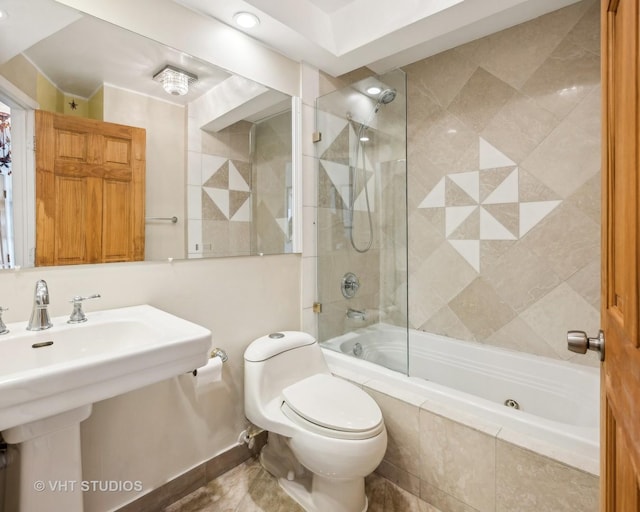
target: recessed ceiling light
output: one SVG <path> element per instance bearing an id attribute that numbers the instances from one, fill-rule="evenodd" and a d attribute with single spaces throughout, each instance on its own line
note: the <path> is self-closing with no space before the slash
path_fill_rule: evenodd
<path id="1" fill-rule="evenodd" d="M 8 17 L 8 13 L 5 11 L 1 9 L 0 10 L 0 21 L 3 21 L 7 19 Z"/>
<path id="2" fill-rule="evenodd" d="M 239 12 L 233 15 L 233 19 L 235 23 L 239 26 L 243 28 L 252 28 L 258 25 L 260 22 L 259 18 L 255 15 L 251 13 L 247 12 Z"/>
<path id="3" fill-rule="evenodd" d="M 367 87 L 366 91 L 368 94 L 373 95 L 377 95 L 381 93 L 382 91 L 382 89 L 380 87 L 376 86 L 372 86 L 368 88 Z"/>

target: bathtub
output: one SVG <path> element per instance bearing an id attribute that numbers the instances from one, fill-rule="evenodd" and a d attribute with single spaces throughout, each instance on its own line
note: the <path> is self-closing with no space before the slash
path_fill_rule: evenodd
<path id="1" fill-rule="evenodd" d="M 321 343 L 332 373 L 364 385 L 369 382 L 384 383 L 385 389 L 401 397 L 408 392 L 421 407 L 473 427 L 491 425 L 517 445 L 594 475 L 599 475 L 599 369 L 466 341 L 409 329 L 409 376 L 404 374 L 407 364 L 406 341 L 407 330 L 386 324 L 377 324 Z"/>

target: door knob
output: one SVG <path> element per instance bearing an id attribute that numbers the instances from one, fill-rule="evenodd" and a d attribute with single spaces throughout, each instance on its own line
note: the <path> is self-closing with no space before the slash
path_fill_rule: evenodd
<path id="1" fill-rule="evenodd" d="M 600 355 L 600 360 L 603 361 L 605 353 L 605 341 L 604 332 L 600 330 L 597 337 L 591 338 L 583 331 L 573 330 L 572 331 L 568 331 L 567 336 L 568 349 L 573 352 L 581 354 L 585 354 L 589 350 L 599 351 Z"/>

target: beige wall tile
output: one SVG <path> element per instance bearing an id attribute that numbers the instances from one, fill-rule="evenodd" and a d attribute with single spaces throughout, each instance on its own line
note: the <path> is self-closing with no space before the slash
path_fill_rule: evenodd
<path id="1" fill-rule="evenodd" d="M 526 310 L 520 314 L 529 327 L 547 342 L 555 351 L 560 358 L 568 359 L 571 354 L 567 349 L 566 338 L 566 331 L 573 329 L 579 329 L 588 332 L 597 332 L 599 327 L 599 312 L 567 284 L 563 283 Z"/>
<path id="2" fill-rule="evenodd" d="M 383 460 L 376 470 L 376 473 L 397 485 L 408 492 L 416 496 L 420 497 L 420 481 L 419 477 L 409 473 L 403 469 L 393 465 L 386 460 Z"/>
<path id="3" fill-rule="evenodd" d="M 412 76 L 411 85 L 423 95 L 431 98 L 439 105 L 444 108 L 448 107 L 453 99 L 467 82 L 477 68 L 476 64 L 472 63 L 453 49 L 439 54 L 431 58 L 422 60 L 408 66 L 404 70 Z M 410 96 L 414 96 L 410 91 Z"/>
<path id="4" fill-rule="evenodd" d="M 574 206 L 594 222 L 599 225 L 601 221 L 601 174 L 599 172 L 587 181 L 566 200 L 566 204 Z"/>
<path id="5" fill-rule="evenodd" d="M 477 133 L 449 112 L 442 112 L 433 122 L 430 128 L 421 142 L 425 157 L 435 164 L 451 172 L 469 170 L 468 161 L 477 162 L 478 148 L 479 143 Z M 475 159 L 466 153 L 475 149 Z"/>
<path id="6" fill-rule="evenodd" d="M 568 122 L 580 127 L 591 139 L 600 140 L 601 136 L 601 86 L 597 85 L 587 94 L 569 114 L 566 118 Z"/>
<path id="7" fill-rule="evenodd" d="M 569 204 L 561 204 L 523 238 L 520 242 L 524 247 L 546 260 L 555 273 L 563 280 L 567 279 L 583 267 L 600 257 L 600 229 L 598 224 Z"/>
<path id="8" fill-rule="evenodd" d="M 538 256 L 521 243 L 517 243 L 496 260 L 483 266 L 482 275 L 485 280 L 489 282 L 498 295 L 516 311 L 522 311 L 539 299 L 562 282 L 559 276 L 555 273 L 546 260 Z"/>
<path id="9" fill-rule="evenodd" d="M 514 88 L 480 67 L 473 74 L 448 107 L 448 111 L 454 114 L 466 124 L 478 132 L 480 132 L 507 102 L 513 97 L 516 92 Z"/>
<path id="10" fill-rule="evenodd" d="M 495 438 L 422 409 L 420 413 L 420 437 L 421 479 L 426 483 L 433 486 L 481 512 L 493 512 L 495 505 Z M 433 502 L 421 493 L 423 499 Z"/>
<path id="11" fill-rule="evenodd" d="M 477 509 L 470 506 L 453 497 L 435 486 L 431 485 L 425 481 L 421 481 L 420 498 L 443 512 L 477 512 Z"/>
<path id="12" fill-rule="evenodd" d="M 568 34 L 567 39 L 575 44 L 584 48 L 598 55 L 600 54 L 600 2 L 597 0 L 590 0 L 584 3 L 590 6 L 586 12 L 579 21 Z"/>
<path id="13" fill-rule="evenodd" d="M 501 299 L 489 283 L 479 276 L 467 287 L 449 302 L 449 307 L 475 335 L 477 340 L 484 340 L 512 320 L 517 315 L 511 306 Z"/>
<path id="14" fill-rule="evenodd" d="M 559 119 L 564 117 L 600 82 L 600 60 L 598 56 L 564 39 L 555 49 L 548 58 L 527 81 L 522 88 L 522 92 L 534 98 L 544 108 L 554 113 Z"/>
<path id="15" fill-rule="evenodd" d="M 382 412 L 388 436 L 387 450 L 384 459 L 388 462 L 416 476 L 420 476 L 420 458 L 415 455 L 419 452 L 420 443 L 419 407 L 405 402 L 370 388 L 365 385 L 364 389 L 378 404 Z"/>
<path id="16" fill-rule="evenodd" d="M 598 478 L 502 441 L 498 440 L 496 451 L 496 512 L 576 512 L 598 512 Z"/>
<path id="17" fill-rule="evenodd" d="M 522 163 L 523 168 L 563 198 L 567 197 L 600 171 L 600 152 L 598 140 L 590 138 L 587 132 L 578 125 L 567 120 L 559 125 Z"/>
<path id="18" fill-rule="evenodd" d="M 541 356 L 556 358 L 558 354 L 546 343 L 547 342 L 531 329 L 522 318 L 517 317 L 487 338 L 485 342 L 491 345 L 504 348 Z"/>
<path id="19" fill-rule="evenodd" d="M 460 319 L 448 306 L 444 306 L 428 319 L 424 324 L 420 326 L 420 330 L 451 337 L 456 339 L 465 340 L 475 340 L 475 335 L 464 324 Z"/>
<path id="20" fill-rule="evenodd" d="M 553 51 L 567 33 L 575 24 L 586 9 L 586 5 L 576 4 L 508 29 L 464 45 L 456 50 L 472 61 L 479 64 L 499 78 L 517 88 L 521 87 L 526 81 Z"/>
<path id="21" fill-rule="evenodd" d="M 534 100 L 518 92 L 498 112 L 486 125 L 481 132 L 482 137 L 498 148 L 518 164 L 555 128 L 557 122 L 553 114 L 537 105 Z"/>
<path id="22" fill-rule="evenodd" d="M 567 280 L 567 284 L 578 293 L 597 310 L 600 310 L 600 301 L 601 285 L 600 281 L 601 275 L 601 265 L 600 258 L 595 257 L 592 262 L 584 267 L 573 275 Z"/>
<path id="23" fill-rule="evenodd" d="M 477 273 L 469 265 L 448 243 L 442 243 L 423 263 L 413 276 L 419 283 L 423 293 L 435 294 L 445 301 L 451 300 L 477 277 Z"/>

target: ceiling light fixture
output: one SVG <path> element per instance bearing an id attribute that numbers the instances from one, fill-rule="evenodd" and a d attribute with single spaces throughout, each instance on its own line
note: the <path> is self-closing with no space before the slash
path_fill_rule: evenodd
<path id="1" fill-rule="evenodd" d="M 379 95 L 382 91 L 382 89 L 380 87 L 376 86 L 372 86 L 366 89 L 367 94 L 374 95 Z"/>
<path id="2" fill-rule="evenodd" d="M 238 12 L 233 15 L 233 19 L 236 24 L 242 28 L 248 29 L 257 26 L 260 22 L 259 18 L 255 15 L 251 13 L 247 12 Z"/>
<path id="3" fill-rule="evenodd" d="M 193 74 L 175 67 L 168 65 L 153 76 L 153 79 L 161 83 L 164 89 L 168 94 L 181 96 L 187 94 L 190 85 L 197 81 L 197 76 Z"/>
<path id="4" fill-rule="evenodd" d="M 8 13 L 5 11 L 1 9 L 0 10 L 0 22 L 3 21 L 5 21 L 8 17 Z"/>

